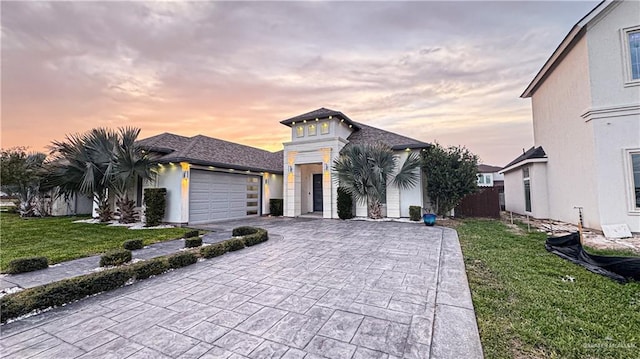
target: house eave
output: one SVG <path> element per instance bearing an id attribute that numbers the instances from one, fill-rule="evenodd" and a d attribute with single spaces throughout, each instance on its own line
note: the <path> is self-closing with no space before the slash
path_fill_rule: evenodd
<path id="1" fill-rule="evenodd" d="M 514 164 L 499 171 L 497 172 L 500 174 L 504 174 L 508 172 L 510 172 L 519 168 L 527 164 L 536 163 L 546 163 L 548 160 L 548 158 L 531 158 Z"/>
<path id="2" fill-rule="evenodd" d="M 184 162 L 197 165 L 204 166 L 209 166 L 218 168 L 223 169 L 235 170 L 240 171 L 261 172 L 265 172 L 282 175 L 284 173 L 283 170 L 278 170 L 246 166 L 232 164 L 228 164 L 211 161 L 206 161 L 195 159 L 180 157 L 177 157 L 169 159 L 162 159 L 153 162 L 159 164 L 177 163 Z"/>

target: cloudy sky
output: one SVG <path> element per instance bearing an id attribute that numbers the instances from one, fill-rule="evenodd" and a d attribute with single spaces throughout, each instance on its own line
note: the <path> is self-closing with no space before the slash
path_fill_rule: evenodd
<path id="1" fill-rule="evenodd" d="M 1 147 L 29 146 L 31 150 L 43 150 L 52 140 L 100 126 L 134 126 L 142 128 L 142 138 L 165 132 L 189 135 L 201 134 L 277 151 L 289 137 L 289 131 L 278 121 L 322 107 L 342 111 L 354 120 L 429 142 L 436 141 L 444 145 L 465 145 L 489 164 L 503 165 L 533 144 L 530 101 L 518 97 L 569 29 L 598 2 L 394 2 L 108 2 L 1 2 L 2 53 L 1 72 Z"/>

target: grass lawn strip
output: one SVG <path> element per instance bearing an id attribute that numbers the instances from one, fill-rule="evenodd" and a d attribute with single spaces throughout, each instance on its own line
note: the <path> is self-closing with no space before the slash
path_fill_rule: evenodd
<path id="1" fill-rule="evenodd" d="M 640 352 L 640 332 L 637 327 L 640 322 L 640 283 L 636 282 L 621 285 L 605 277 L 593 273 L 547 252 L 544 247 L 545 234 L 536 232 L 518 234 L 500 222 L 487 220 L 466 220 L 457 227 L 462 248 L 484 351 L 486 358 L 626 358 L 637 357 Z"/>
<path id="2" fill-rule="evenodd" d="M 53 264 L 79 258 L 100 254 L 113 249 L 121 248 L 124 241 L 132 239 L 143 239 L 144 245 L 180 238 L 190 230 L 185 228 L 179 228 L 140 230 L 130 230 L 125 227 L 111 226 L 104 224 L 71 223 L 75 220 L 82 219 L 82 217 L 54 217 L 22 219 L 16 214 L 0 213 L 1 244 L 0 249 L 0 269 L 4 271 L 11 260 L 24 257 L 43 256 L 49 258 L 49 264 Z"/>

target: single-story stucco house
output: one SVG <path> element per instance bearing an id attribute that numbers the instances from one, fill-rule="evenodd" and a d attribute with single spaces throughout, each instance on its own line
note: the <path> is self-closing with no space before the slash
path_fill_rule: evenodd
<path id="1" fill-rule="evenodd" d="M 332 163 L 347 144 L 383 143 L 391 147 L 402 162 L 411 153 L 428 148 L 431 144 L 353 121 L 342 112 L 321 108 L 280 122 L 291 129 L 291 141 L 284 143 L 284 151 L 273 152 L 201 135 L 189 137 L 166 133 L 140 140 L 139 144 L 158 156 L 155 180 L 148 182 L 139 181 L 134 190 L 134 197 L 138 205 L 142 204 L 143 188 L 167 188 L 167 208 L 164 220 L 169 223 L 182 224 L 195 224 L 269 214 L 269 199 L 283 198 L 284 216 L 293 217 L 315 212 L 325 218 L 337 218 L 337 184 L 332 175 Z M 396 218 L 409 216 L 409 206 L 415 205 L 425 207 L 428 199 L 422 185 L 424 178 L 420 174 L 420 181 L 414 188 L 402 190 L 390 184 L 387 188 L 386 216 Z M 355 211 L 356 216 L 367 216 L 367 204 L 356 204 Z"/>

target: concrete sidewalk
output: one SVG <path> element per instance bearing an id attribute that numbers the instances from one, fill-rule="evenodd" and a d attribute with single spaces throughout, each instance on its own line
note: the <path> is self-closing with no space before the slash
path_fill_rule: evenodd
<path id="1" fill-rule="evenodd" d="M 207 228 L 224 229 L 244 225 L 254 225 L 268 229 L 270 234 L 281 235 L 281 240 L 267 242 L 211 259 L 3 326 L 0 347 L 5 358 L 88 358 L 103 357 L 126 358 L 331 358 L 341 359 L 386 358 L 479 358 L 483 356 L 457 233 L 452 229 L 408 223 L 259 218 L 252 220 L 219 224 Z"/>
<path id="2" fill-rule="evenodd" d="M 31 272 L 16 274 L 4 274 L 0 275 L 0 290 L 17 287 L 24 289 L 33 287 L 94 272 L 99 268 L 100 259 L 101 255 L 97 255 L 59 263 L 51 266 L 45 269 Z M 141 249 L 132 251 L 132 259 L 142 259 L 144 260 L 160 256 L 179 252 L 184 246 L 184 239 L 173 240 L 152 244 Z M 231 230 L 216 232 L 209 232 L 203 236 L 203 243 L 216 243 L 231 238 Z"/>

